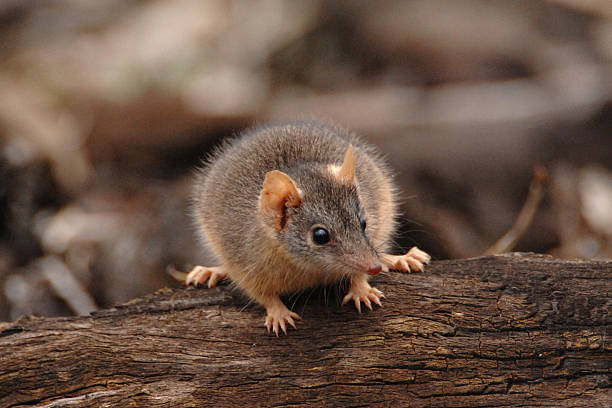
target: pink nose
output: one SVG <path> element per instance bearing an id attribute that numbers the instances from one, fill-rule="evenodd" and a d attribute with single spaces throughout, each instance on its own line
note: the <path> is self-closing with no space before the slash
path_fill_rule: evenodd
<path id="1" fill-rule="evenodd" d="M 375 275 L 381 272 L 382 271 L 382 267 L 380 264 L 377 264 L 370 266 L 367 271 L 368 274 L 371 275 Z"/>

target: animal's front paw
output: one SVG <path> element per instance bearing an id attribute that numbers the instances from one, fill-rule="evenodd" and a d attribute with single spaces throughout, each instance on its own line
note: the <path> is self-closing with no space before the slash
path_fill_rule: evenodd
<path id="1" fill-rule="evenodd" d="M 204 284 L 207 280 L 209 288 L 215 287 L 218 281 L 227 277 L 227 273 L 223 270 L 222 266 L 212 267 L 196 266 L 186 275 L 185 282 L 187 286 L 192 285 L 197 286 L 200 284 Z"/>
<path id="2" fill-rule="evenodd" d="M 347 303 L 352 299 L 358 311 L 361 312 L 361 304 L 362 302 L 372 311 L 372 302 L 376 303 L 377 305 L 382 306 L 380 299 L 384 297 L 383 293 L 379 290 L 370 286 L 366 280 L 352 280 L 350 289 L 343 299 L 342 303 L 343 305 Z"/>
<path id="3" fill-rule="evenodd" d="M 286 327 L 287 322 L 296 330 L 295 320 L 301 320 L 301 317 L 296 313 L 291 311 L 279 300 L 280 305 L 276 304 L 266 308 L 267 316 L 266 314 L 265 325 L 269 333 L 271 329 L 276 334 L 277 338 L 279 334 L 279 326 L 285 335 L 287 334 Z"/>
<path id="4" fill-rule="evenodd" d="M 428 263 L 431 259 L 430 255 L 415 246 L 410 249 L 405 255 L 394 255 L 384 254 L 381 259 L 388 268 L 405 272 L 416 271 L 424 271 L 424 265 Z"/>

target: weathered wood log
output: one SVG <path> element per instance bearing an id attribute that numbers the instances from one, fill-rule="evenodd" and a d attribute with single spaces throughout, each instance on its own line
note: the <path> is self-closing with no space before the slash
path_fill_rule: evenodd
<path id="1" fill-rule="evenodd" d="M 297 330 L 279 338 L 265 332 L 262 308 L 250 304 L 228 286 L 211 289 L 165 289 L 147 297 L 86 317 L 62 318 L 26 318 L 0 326 L 0 407 L 42 406 L 148 406 L 188 407 L 193 406 L 408 406 L 419 407 L 534 406 L 611 407 L 611 307 L 612 261 L 565 261 L 537 255 L 513 255 L 433 262 L 423 274 L 385 273 L 375 278 L 373 283 L 387 295 L 383 307 L 359 315 L 352 306 L 338 307 L 335 296 L 301 296 L 294 309 L 304 317 Z"/>

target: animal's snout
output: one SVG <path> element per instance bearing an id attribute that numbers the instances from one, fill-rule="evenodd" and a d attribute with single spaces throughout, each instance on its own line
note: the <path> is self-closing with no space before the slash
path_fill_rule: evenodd
<path id="1" fill-rule="evenodd" d="M 378 264 L 377 264 L 369 266 L 367 272 L 370 275 L 376 275 L 382 271 L 382 265 Z"/>

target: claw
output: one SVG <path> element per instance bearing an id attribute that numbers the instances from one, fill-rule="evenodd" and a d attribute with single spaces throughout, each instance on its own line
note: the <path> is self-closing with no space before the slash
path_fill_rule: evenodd
<path id="1" fill-rule="evenodd" d="M 417 270 L 422 272 L 423 270 L 423 265 L 421 262 L 414 258 L 409 258 L 408 257 L 407 262 L 408 269 Z"/>
<path id="2" fill-rule="evenodd" d="M 369 298 L 380 307 L 382 307 L 382 303 L 380 302 L 380 298 L 375 296 L 373 296 Z M 382 296 L 382 293 L 381 294 Z"/>
<path id="3" fill-rule="evenodd" d="M 352 299 L 358 312 L 361 313 L 361 303 L 363 302 L 368 309 L 373 310 L 372 303 L 373 302 L 379 306 L 381 306 L 380 298 L 384 297 L 381 291 L 370 286 L 366 280 L 358 279 L 351 280 L 351 286 L 347 295 L 343 298 L 342 305 L 347 303 Z"/>
<path id="4" fill-rule="evenodd" d="M 279 327 L 286 336 L 287 334 L 287 323 L 296 329 L 295 320 L 301 320 L 301 318 L 298 314 L 287 309 L 283 303 L 279 299 L 277 304 L 276 302 L 271 306 L 266 307 L 267 313 L 265 321 L 265 325 L 268 331 L 272 330 L 277 337 L 279 336 Z"/>
<path id="5" fill-rule="evenodd" d="M 380 301 L 380 297 L 384 297 L 383 296 L 382 292 L 375 288 L 371 288 L 374 290 L 368 295 L 368 299 L 377 304 L 377 305 L 382 307 L 382 305 Z M 371 306 L 370 309 L 372 310 Z"/>
<path id="6" fill-rule="evenodd" d="M 361 302 L 359 298 L 354 298 L 354 302 L 355 306 L 357 309 L 360 314 L 361 312 Z"/>
<path id="7" fill-rule="evenodd" d="M 431 260 L 431 256 L 425 252 L 421 250 L 415 246 L 416 247 L 412 247 L 406 255 L 410 256 L 424 264 L 428 264 Z"/>
<path id="8" fill-rule="evenodd" d="M 412 247 L 405 255 L 394 255 L 384 254 L 381 259 L 387 268 L 399 270 L 404 272 L 417 271 L 424 272 L 424 264 L 430 263 L 431 257 L 425 252 L 416 247 Z"/>
<path id="9" fill-rule="evenodd" d="M 208 280 L 208 287 L 211 288 L 217 285 L 218 281 L 227 277 L 227 272 L 223 270 L 222 266 L 213 267 L 195 266 L 187 275 L 185 279 L 186 286 L 192 285 L 197 286 L 204 283 Z"/>

